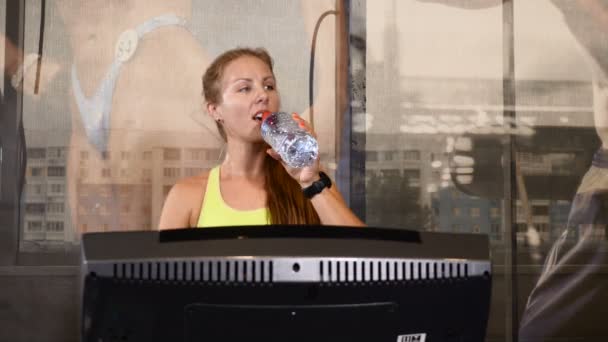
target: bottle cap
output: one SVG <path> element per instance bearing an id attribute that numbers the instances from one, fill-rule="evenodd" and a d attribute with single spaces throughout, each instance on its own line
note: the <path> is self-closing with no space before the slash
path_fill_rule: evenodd
<path id="1" fill-rule="evenodd" d="M 262 121 L 263 121 L 269 116 L 273 113 L 269 111 L 264 111 L 262 114 Z"/>

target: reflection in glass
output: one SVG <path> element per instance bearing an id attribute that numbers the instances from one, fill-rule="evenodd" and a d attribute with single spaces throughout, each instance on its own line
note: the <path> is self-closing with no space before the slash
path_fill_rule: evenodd
<path id="1" fill-rule="evenodd" d="M 82 229 L 91 232 L 113 230 L 152 229 L 156 227 L 161 208 L 169 188 L 179 178 L 204 172 L 222 160 L 222 143 L 213 122 L 203 110 L 201 76 L 213 54 L 237 46 L 266 46 L 276 58 L 276 71 L 280 79 L 286 81 L 281 86 L 284 109 L 308 115 L 307 99 L 310 38 L 316 22 L 321 14 L 334 8 L 335 1 L 268 1 L 262 4 L 243 4 L 239 7 L 230 2 L 178 0 L 169 2 L 162 0 L 109 2 L 70 0 L 47 2 L 45 18 L 43 53 L 39 92 L 34 92 L 36 73 L 26 72 L 21 90 L 24 95 L 23 119 L 27 149 L 26 185 L 22 198 L 24 208 L 31 204 L 44 208 L 45 215 L 34 217 L 24 209 L 21 226 L 20 251 L 35 252 L 46 243 L 46 235 L 39 234 L 41 229 L 57 236 L 63 231 L 63 239 L 51 238 L 43 250 L 77 250 Z M 320 138 L 322 158 L 332 175 L 335 171 L 335 56 L 335 20 L 329 15 L 318 32 L 315 86 L 315 128 Z M 25 8 L 25 53 L 36 52 L 39 45 L 39 25 L 43 14 L 39 2 L 28 3 Z M 48 217 L 52 203 L 63 203 L 64 209 Z M 225 27 L 225 17 L 234 18 L 230 30 Z M 55 222 L 64 222 L 60 230 Z M 29 225 L 30 220 L 41 223 Z"/>

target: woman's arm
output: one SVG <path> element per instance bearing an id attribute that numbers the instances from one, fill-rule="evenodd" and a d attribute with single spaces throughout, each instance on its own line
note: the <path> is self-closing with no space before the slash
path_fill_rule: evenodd
<path id="1" fill-rule="evenodd" d="M 337 189 L 333 182 L 331 188 L 325 188 L 319 193 L 315 195 L 311 198 L 311 202 L 317 213 L 323 225 L 365 226 L 365 223 L 358 218 L 347 205 L 343 198 Z M 309 186 L 320 179 L 319 171 L 322 169 L 318 158 L 313 165 L 302 168 L 292 168 L 285 164 L 278 153 L 272 149 L 266 150 L 270 156 L 282 163 L 289 175 L 297 181 L 303 189 Z M 316 135 L 308 122 L 295 113 L 292 113 L 293 119 L 299 123 L 300 127 L 306 130 L 316 138 Z"/>
<path id="2" fill-rule="evenodd" d="M 198 215 L 198 210 L 202 201 L 203 191 L 206 186 L 206 177 L 200 176 L 181 180 L 172 187 L 164 203 L 158 227 L 159 230 L 168 229 L 176 229 L 196 226 Z"/>
<path id="3" fill-rule="evenodd" d="M 323 225 L 334 225 L 357 226 L 366 226 L 352 211 L 347 205 L 333 181 L 331 188 L 326 188 L 322 191 L 311 198 L 311 202 L 317 213 Z M 304 184 L 305 188 L 308 184 Z"/>

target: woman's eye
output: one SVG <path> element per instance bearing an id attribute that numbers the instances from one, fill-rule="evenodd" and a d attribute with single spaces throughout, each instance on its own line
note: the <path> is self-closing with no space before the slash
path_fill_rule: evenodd
<path id="1" fill-rule="evenodd" d="M 239 90 L 237 91 L 242 92 L 247 92 L 251 89 L 250 88 L 249 86 L 244 86 L 246 87 L 239 88 Z"/>
<path id="2" fill-rule="evenodd" d="M 274 85 L 266 85 L 265 88 L 267 90 L 273 90 L 275 89 Z"/>

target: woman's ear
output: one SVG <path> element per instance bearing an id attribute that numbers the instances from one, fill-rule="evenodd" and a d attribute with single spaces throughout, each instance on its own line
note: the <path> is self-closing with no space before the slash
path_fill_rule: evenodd
<path id="1" fill-rule="evenodd" d="M 207 103 L 206 105 L 208 114 L 210 115 L 213 120 L 217 122 L 221 122 L 223 121 L 220 115 L 216 104 L 212 103 Z"/>

